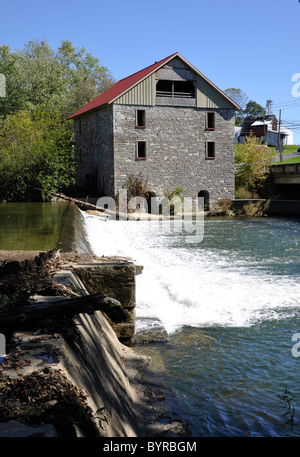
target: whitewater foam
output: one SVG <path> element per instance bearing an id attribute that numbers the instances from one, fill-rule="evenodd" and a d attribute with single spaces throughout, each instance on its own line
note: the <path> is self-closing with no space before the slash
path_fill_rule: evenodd
<path id="1" fill-rule="evenodd" d="M 168 332 L 170 333 L 184 326 L 206 327 L 214 325 L 244 327 L 266 319 L 275 319 L 284 315 L 291 316 L 299 305 L 300 285 L 294 278 L 272 275 L 266 272 L 249 257 L 247 263 L 244 258 L 239 258 L 238 252 L 227 251 L 225 244 L 221 250 L 205 248 L 200 245 L 191 247 L 185 244 L 180 233 L 161 229 L 161 223 L 157 221 L 140 221 L 136 222 L 126 221 L 101 221 L 95 216 L 85 214 L 84 218 L 89 242 L 95 255 L 113 255 L 130 256 L 139 265 L 144 267 L 142 275 L 137 276 L 137 317 L 159 318 Z"/>

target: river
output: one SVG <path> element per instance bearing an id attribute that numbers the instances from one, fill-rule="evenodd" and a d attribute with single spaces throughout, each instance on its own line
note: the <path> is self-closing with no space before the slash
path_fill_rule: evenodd
<path id="1" fill-rule="evenodd" d="M 263 437 L 300 436 L 300 388 L 298 381 L 300 370 L 300 349 L 297 344 L 300 337 L 300 260 L 299 256 L 300 236 L 300 220 L 278 218 L 206 218 L 204 224 L 204 238 L 196 243 L 188 243 L 184 232 L 163 229 L 159 221 L 100 221 L 96 216 L 84 214 L 85 231 L 92 250 L 97 255 L 118 255 L 131 256 L 136 263 L 144 267 L 142 275 L 137 276 L 137 326 L 146 326 L 150 317 L 159 318 L 169 335 L 169 342 L 142 346 L 143 352 L 153 357 L 155 367 L 163 371 L 170 381 L 180 400 L 180 412 L 187 418 L 194 436 L 205 437 L 223 437 L 242 436 Z"/>
<path id="2" fill-rule="evenodd" d="M 249 436 L 256 437 L 294 437 L 300 435 L 300 386 L 298 382 L 300 371 L 300 260 L 299 255 L 300 233 L 300 220 L 280 218 L 206 218 L 204 224 L 204 237 L 196 243 L 188 243 L 186 233 L 163 226 L 159 222 L 103 221 L 94 216 L 77 210 L 73 204 L 55 203 L 0 204 L 0 249 L 44 250 L 60 247 L 64 250 L 76 249 L 101 255 L 131 256 L 136 263 L 144 267 L 143 273 L 137 276 L 137 329 L 149 326 L 149 318 L 159 318 L 169 335 L 169 341 L 165 343 L 145 344 L 136 349 L 152 357 L 154 367 L 163 372 L 179 398 L 180 414 L 187 419 L 194 436 L 211 437 Z"/>

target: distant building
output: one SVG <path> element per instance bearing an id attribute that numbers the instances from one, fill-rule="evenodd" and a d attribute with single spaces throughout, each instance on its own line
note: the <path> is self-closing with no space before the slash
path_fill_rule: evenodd
<path id="1" fill-rule="evenodd" d="M 154 195 L 162 195 L 173 190 L 178 186 L 183 187 L 183 194 L 190 197 L 205 196 L 207 205 L 223 197 L 234 198 L 234 137 L 235 113 L 240 107 L 184 58 L 178 52 L 118 82 L 105 92 L 68 118 L 74 120 L 75 148 L 78 167 L 77 183 L 89 196 L 93 192 L 100 196 L 105 195 L 114 197 L 126 182 L 129 175 L 140 176 L 148 183 L 148 187 Z"/>
<path id="2" fill-rule="evenodd" d="M 241 127 L 236 140 L 240 143 L 244 143 L 247 136 L 252 132 L 255 136 L 260 138 L 264 142 L 271 146 L 278 146 L 279 130 L 279 123 L 275 115 L 267 115 L 259 117 L 251 118 L 249 117 L 245 119 Z M 293 144 L 293 132 L 289 129 L 285 128 L 281 123 L 280 128 L 280 144 L 284 146 L 288 145 Z"/>

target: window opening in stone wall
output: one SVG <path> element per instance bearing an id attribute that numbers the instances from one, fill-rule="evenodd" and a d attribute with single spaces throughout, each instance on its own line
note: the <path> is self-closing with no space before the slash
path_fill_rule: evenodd
<path id="1" fill-rule="evenodd" d="M 137 158 L 140 159 L 146 159 L 146 141 L 138 141 L 137 144 Z"/>
<path id="2" fill-rule="evenodd" d="M 215 142 L 207 142 L 206 147 L 206 158 L 209 159 L 214 159 L 215 157 Z"/>
<path id="3" fill-rule="evenodd" d="M 193 82 L 189 81 L 178 81 L 158 80 L 156 87 L 156 95 L 160 97 L 184 98 L 195 98 L 195 88 Z"/>
<path id="4" fill-rule="evenodd" d="M 199 208 L 197 208 L 201 211 L 209 211 L 209 192 L 205 190 L 203 190 L 198 193 L 199 203 Z"/>
<path id="5" fill-rule="evenodd" d="M 208 112 L 207 115 L 207 129 L 214 130 L 215 128 L 215 113 L 213 112 Z"/>
<path id="6" fill-rule="evenodd" d="M 137 110 L 136 113 L 136 127 L 146 127 L 146 111 L 144 110 Z"/>
<path id="7" fill-rule="evenodd" d="M 148 196 L 147 198 L 146 198 L 148 206 L 148 213 L 151 213 L 152 208 L 151 203 L 152 205 L 152 200 L 150 199 L 154 198 L 152 199 L 156 198 L 156 193 L 153 192 L 153 191 L 149 191 L 147 192 Z"/>

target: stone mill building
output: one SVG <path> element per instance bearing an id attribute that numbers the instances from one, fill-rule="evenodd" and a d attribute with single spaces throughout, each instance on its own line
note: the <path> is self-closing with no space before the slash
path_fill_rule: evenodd
<path id="1" fill-rule="evenodd" d="M 140 177 L 147 182 L 149 190 L 155 195 L 164 195 L 167 191 L 171 192 L 178 186 L 183 189 L 183 195 L 190 197 L 205 196 L 206 206 L 224 197 L 234 198 L 234 135 L 235 111 L 241 108 L 214 84 L 177 52 L 152 65 L 117 82 L 109 89 L 69 117 L 74 120 L 75 142 L 75 155 L 78 167 L 77 178 L 77 185 L 90 195 L 115 197 L 131 175 Z"/>

